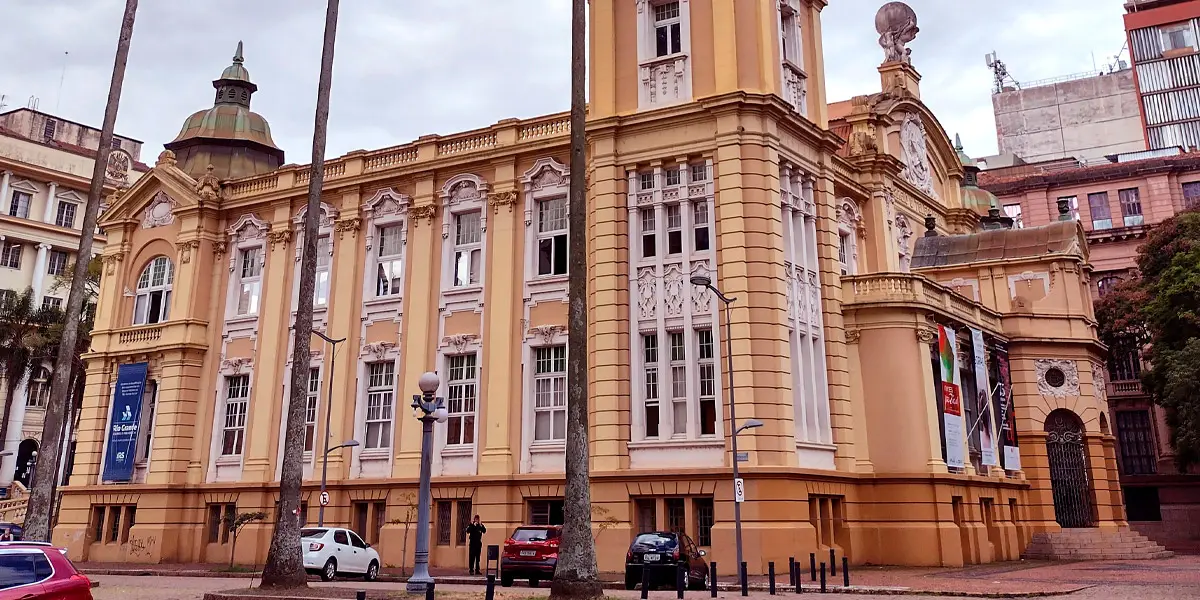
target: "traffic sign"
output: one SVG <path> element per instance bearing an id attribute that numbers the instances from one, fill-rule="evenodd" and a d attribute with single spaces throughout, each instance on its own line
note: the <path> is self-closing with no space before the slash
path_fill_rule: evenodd
<path id="1" fill-rule="evenodd" d="M 328 506 L 330 498 L 328 491 L 323 491 L 320 495 L 320 506 Z"/>
<path id="2" fill-rule="evenodd" d="M 742 478 L 737 478 L 734 480 L 735 488 L 735 503 L 743 503 L 745 500 L 745 492 L 743 480 Z"/>

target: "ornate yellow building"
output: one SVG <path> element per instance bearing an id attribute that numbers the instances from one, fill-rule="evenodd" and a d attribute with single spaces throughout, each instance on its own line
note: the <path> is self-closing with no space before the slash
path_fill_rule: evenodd
<path id="1" fill-rule="evenodd" d="M 240 60 L 217 81 L 217 106 L 191 117 L 170 150 L 105 212 L 106 265 L 75 469 L 53 538 L 78 559 L 143 562 L 225 561 L 231 548 L 217 524 L 225 513 L 264 510 L 269 522 L 248 526 L 237 545 L 238 561 L 262 563 L 273 525 L 289 370 L 302 367 L 311 373 L 304 520 L 315 522 L 321 440 L 360 442 L 331 454 L 329 522 L 352 526 L 378 547 L 386 566 L 409 562 L 421 425 L 406 408 L 422 371 L 439 371 L 450 417 L 435 433 L 433 565 L 465 565 L 465 520 L 477 512 L 489 527 L 484 543 L 500 543 L 514 525 L 560 520 L 565 419 L 566 286 L 566 261 L 568 173 L 572 167 L 589 171 L 589 358 L 593 494 L 601 570 L 620 570 L 632 534 L 671 527 L 687 533 L 718 562 L 731 564 L 733 499 L 721 306 L 711 294 L 688 283 L 692 275 L 707 274 L 733 302 L 731 325 L 739 417 L 765 423 L 740 439 L 747 498 L 742 510 L 749 568 L 834 546 L 857 563 L 951 565 L 1017 558 L 1035 536 L 1068 526 L 1116 537 L 1125 525 L 1098 374 L 1103 372 L 1087 286 L 1087 254 L 1077 224 L 1011 232 L 990 217 L 970 168 L 919 96 L 919 77 L 904 46 L 916 31 L 907 6 L 890 4 L 877 19 L 886 55 L 879 93 L 828 105 L 823 82 L 820 0 L 591 0 L 590 164 L 568 165 L 568 116 L 503 121 L 483 129 L 340 157 L 325 164 L 314 326 L 331 338 L 347 338 L 335 351 L 315 337 L 309 364 L 289 363 L 308 168 L 282 163 L 264 120 L 248 111 L 253 85 Z M 145 384 L 140 407 L 114 402 Z M 1043 535 L 1038 548 L 1053 550 L 1056 535 Z"/>

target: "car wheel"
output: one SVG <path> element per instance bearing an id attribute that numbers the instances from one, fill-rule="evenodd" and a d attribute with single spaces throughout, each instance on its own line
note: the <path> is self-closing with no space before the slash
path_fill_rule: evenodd
<path id="1" fill-rule="evenodd" d="M 501 587 L 511 587 L 514 582 L 514 578 L 510 575 L 502 573 L 501 576 Z"/>
<path id="2" fill-rule="evenodd" d="M 321 572 L 321 577 L 323 581 L 331 581 L 336 577 L 337 571 L 337 564 L 334 558 L 330 558 L 325 564 Z"/>
<path id="3" fill-rule="evenodd" d="M 379 571 L 379 565 L 376 561 L 372 561 L 370 564 L 364 577 L 365 581 L 374 581 L 377 579 Z"/>
<path id="4" fill-rule="evenodd" d="M 704 576 L 702 579 L 693 579 L 689 577 L 689 583 L 692 590 L 704 590 L 709 588 L 709 577 L 707 569 Z"/>
<path id="5" fill-rule="evenodd" d="M 530 578 L 529 583 L 529 587 L 533 588 L 537 588 L 540 584 L 540 580 L 536 578 Z"/>

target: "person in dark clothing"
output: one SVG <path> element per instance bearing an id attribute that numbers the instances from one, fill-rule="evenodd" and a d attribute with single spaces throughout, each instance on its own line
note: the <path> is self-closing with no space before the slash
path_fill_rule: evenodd
<path id="1" fill-rule="evenodd" d="M 481 523 L 479 515 L 475 515 L 471 523 L 466 527 L 469 543 L 469 574 L 481 574 L 480 563 L 482 544 L 482 536 L 486 531 L 486 527 Z"/>

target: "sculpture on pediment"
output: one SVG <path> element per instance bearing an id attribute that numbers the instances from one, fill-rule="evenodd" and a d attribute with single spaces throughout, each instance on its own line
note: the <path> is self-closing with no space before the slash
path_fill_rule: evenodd
<path id="1" fill-rule="evenodd" d="M 174 210 L 178 205 L 176 201 L 169 196 L 163 191 L 158 191 L 154 196 L 144 211 L 142 227 L 145 229 L 168 225 L 174 222 L 175 218 L 174 214 Z"/>
<path id="2" fill-rule="evenodd" d="M 200 176 L 195 187 L 196 194 L 206 202 L 214 202 L 219 199 L 220 193 L 220 185 L 219 180 L 214 174 L 215 167 L 212 164 L 208 164 L 205 174 Z"/>
<path id="3" fill-rule="evenodd" d="M 885 53 L 885 62 L 899 62 L 911 64 L 911 49 L 907 48 L 907 44 L 913 41 L 919 31 L 915 11 L 904 2 L 889 2 L 880 8 L 876 16 L 875 22 L 877 31 L 880 35 L 879 42 Z"/>
<path id="4" fill-rule="evenodd" d="M 905 113 L 900 131 L 901 143 L 901 160 L 906 165 L 902 173 L 905 180 L 912 184 L 932 198 L 936 200 L 938 196 L 934 187 L 932 170 L 929 159 L 926 132 L 925 126 L 919 115 L 912 113 Z"/>
<path id="5" fill-rule="evenodd" d="M 128 176 L 132 163 L 132 159 L 128 152 L 119 148 L 114 148 L 109 152 L 106 163 L 105 175 L 105 179 L 110 182 L 120 185 L 128 185 Z"/>

